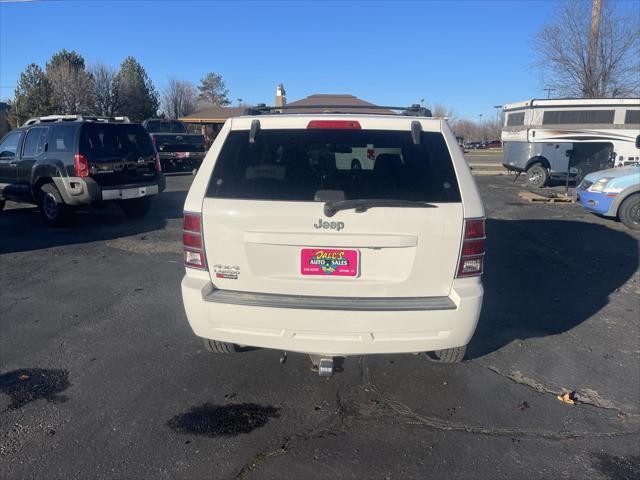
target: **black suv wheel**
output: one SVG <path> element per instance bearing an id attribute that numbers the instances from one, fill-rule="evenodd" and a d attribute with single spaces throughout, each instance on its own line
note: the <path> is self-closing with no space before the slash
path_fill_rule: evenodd
<path id="1" fill-rule="evenodd" d="M 41 187 L 39 198 L 39 202 L 40 212 L 46 224 L 52 226 L 57 226 L 65 224 L 69 219 L 71 211 L 69 207 L 64 202 L 56 186 L 52 183 L 47 183 Z"/>
<path id="2" fill-rule="evenodd" d="M 0 199 L 0 210 L 1 212 L 4 208 L 6 203 L 6 200 L 2 199 Z"/>
<path id="3" fill-rule="evenodd" d="M 149 211 L 151 207 L 151 197 L 146 196 L 144 197 L 121 201 L 120 206 L 123 211 L 127 217 L 132 218 L 137 218 L 144 217 Z"/>

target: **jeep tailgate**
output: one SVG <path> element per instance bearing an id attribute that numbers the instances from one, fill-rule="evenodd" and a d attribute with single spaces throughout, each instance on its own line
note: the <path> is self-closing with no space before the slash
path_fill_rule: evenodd
<path id="1" fill-rule="evenodd" d="M 449 295 L 460 253 L 464 214 L 456 176 L 446 143 L 440 132 L 422 132 L 417 145 L 409 131 L 391 130 L 363 130 L 351 127 L 357 122 L 344 122 L 350 125 L 349 130 L 327 129 L 303 129 L 261 130 L 252 143 L 246 130 L 231 131 L 217 159 L 202 206 L 203 237 L 211 280 L 216 288 L 246 292 L 337 297 L 424 297 Z M 346 208 L 326 215 L 325 205 L 329 200 L 372 200 L 380 203 L 374 208 Z M 431 208 L 406 208 L 402 203 L 429 203 Z"/>

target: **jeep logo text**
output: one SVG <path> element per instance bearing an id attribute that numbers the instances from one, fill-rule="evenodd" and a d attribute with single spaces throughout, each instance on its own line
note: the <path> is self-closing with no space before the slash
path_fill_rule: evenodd
<path id="1" fill-rule="evenodd" d="M 333 222 L 323 221 L 320 217 L 317 224 L 314 224 L 314 228 L 319 229 L 333 229 L 337 231 L 343 230 L 344 226 L 344 222 Z"/>

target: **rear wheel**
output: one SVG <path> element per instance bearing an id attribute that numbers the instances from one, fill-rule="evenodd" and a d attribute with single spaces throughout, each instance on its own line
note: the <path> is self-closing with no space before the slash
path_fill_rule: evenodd
<path id="1" fill-rule="evenodd" d="M 230 343 L 208 339 L 203 339 L 205 347 L 209 352 L 219 354 L 227 354 L 236 353 L 238 349 L 237 345 Z"/>
<path id="2" fill-rule="evenodd" d="M 624 200 L 623 201 L 620 207 L 618 216 L 624 225 L 633 230 L 640 230 L 640 193 L 636 193 L 631 195 Z"/>
<path id="3" fill-rule="evenodd" d="M 144 197 L 121 201 L 120 206 L 123 211 L 127 217 L 132 218 L 140 218 L 145 216 L 149 211 L 151 207 L 151 197 L 146 196 Z"/>
<path id="4" fill-rule="evenodd" d="M 430 360 L 441 363 L 457 363 L 461 362 L 464 358 L 466 351 L 467 346 L 461 346 L 463 347 L 458 347 L 447 349 L 429 352 L 425 352 L 425 354 Z"/>
<path id="5" fill-rule="evenodd" d="M 527 179 L 530 186 L 534 188 L 540 188 L 545 187 L 549 179 L 549 173 L 548 169 L 541 164 L 537 163 L 530 167 L 527 171 Z"/>
<path id="6" fill-rule="evenodd" d="M 0 199 L 0 210 L 1 212 L 4 208 L 6 203 L 6 200 L 2 199 Z"/>
<path id="7" fill-rule="evenodd" d="M 70 208 L 65 204 L 56 186 L 52 183 L 46 183 L 41 187 L 39 199 L 40 212 L 46 224 L 52 226 L 59 226 L 64 224 L 69 220 L 71 212 Z"/>

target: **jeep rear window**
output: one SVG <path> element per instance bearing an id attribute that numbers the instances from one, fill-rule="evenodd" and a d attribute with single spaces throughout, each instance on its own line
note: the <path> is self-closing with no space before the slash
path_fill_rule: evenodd
<path id="1" fill-rule="evenodd" d="M 441 133 L 422 131 L 420 145 L 413 144 L 410 131 L 364 130 L 314 130 L 292 129 L 288 130 L 260 130 L 253 144 L 249 142 L 249 131 L 232 131 L 227 138 L 216 162 L 207 193 L 207 197 L 238 199 L 294 201 L 313 201 L 318 191 L 332 190 L 342 192 L 345 199 L 391 199 L 433 202 L 460 202 L 458 183 L 447 146 Z"/>
<path id="2" fill-rule="evenodd" d="M 94 158 L 108 158 L 117 157 L 124 158 L 145 156 L 149 156 L 155 154 L 155 149 L 148 133 L 140 124 L 90 124 L 84 133 L 82 142 L 83 148 L 83 153 L 88 153 Z"/>

